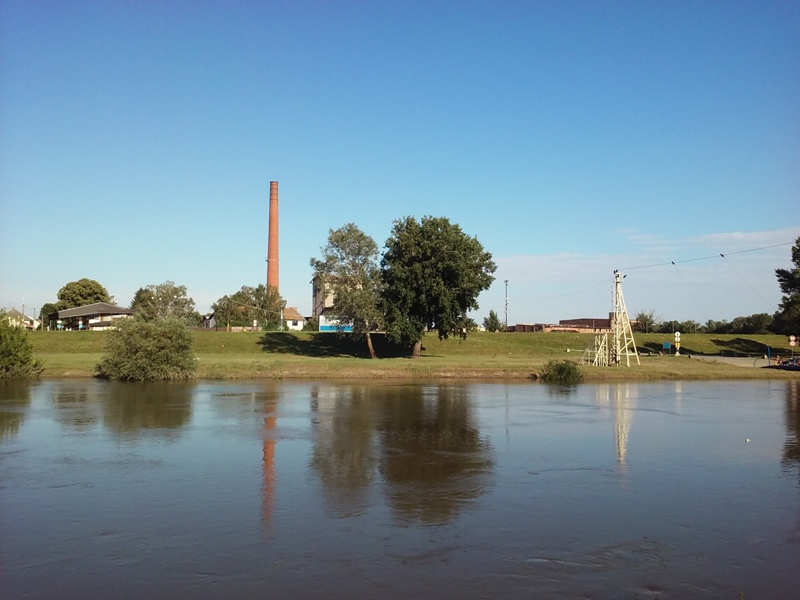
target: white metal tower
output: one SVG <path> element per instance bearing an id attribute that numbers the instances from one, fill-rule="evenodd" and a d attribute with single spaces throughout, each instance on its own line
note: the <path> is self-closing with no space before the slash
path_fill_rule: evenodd
<path id="1" fill-rule="evenodd" d="M 625 358 L 626 366 L 630 366 L 630 356 L 635 356 L 637 365 L 641 365 L 636 347 L 630 322 L 624 300 L 622 289 L 622 280 L 624 277 L 618 270 L 614 271 L 615 278 L 614 311 L 612 318 L 613 344 L 610 354 L 610 359 L 613 364 L 620 365 L 623 356 Z"/>
<path id="2" fill-rule="evenodd" d="M 581 364 L 590 364 L 594 366 L 608 366 L 608 336 L 607 332 L 602 334 L 596 334 L 594 338 L 594 342 L 593 346 L 587 347 L 581 359 Z"/>

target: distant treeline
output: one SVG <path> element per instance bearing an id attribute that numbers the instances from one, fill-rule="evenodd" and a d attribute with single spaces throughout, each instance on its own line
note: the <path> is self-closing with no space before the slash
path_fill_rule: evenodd
<path id="1" fill-rule="evenodd" d="M 772 316 L 766 313 L 760 313 L 747 316 L 739 316 L 730 321 L 724 320 L 720 321 L 708 320 L 705 324 L 701 324 L 694 320 L 682 321 L 671 320 L 663 321 L 652 313 L 641 312 L 636 317 L 635 330 L 644 333 L 672 333 L 676 332 L 687 333 L 732 334 L 756 334 L 781 333 L 773 329 L 774 320 Z"/>

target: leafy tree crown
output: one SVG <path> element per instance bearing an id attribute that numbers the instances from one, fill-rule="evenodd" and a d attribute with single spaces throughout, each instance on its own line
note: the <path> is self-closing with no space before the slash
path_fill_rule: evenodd
<path id="1" fill-rule="evenodd" d="M 477 296 L 491 285 L 496 265 L 477 239 L 464 233 L 458 225 L 450 223 L 447 218 L 427 216 L 418 221 L 412 216 L 395 221 L 381 262 L 382 296 L 387 323 L 387 331 L 392 338 L 404 343 L 417 344 L 427 330 L 435 330 L 443 340 L 451 335 L 466 336 L 468 320 L 467 312 L 478 308 Z"/>

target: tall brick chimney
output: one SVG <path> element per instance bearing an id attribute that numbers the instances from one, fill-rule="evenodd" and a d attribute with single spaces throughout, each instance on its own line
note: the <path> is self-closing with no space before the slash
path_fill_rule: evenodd
<path id="1" fill-rule="evenodd" d="M 279 265 L 278 222 L 278 181 L 270 181 L 269 219 L 268 247 L 267 256 L 267 287 L 273 287 L 277 292 L 279 289 Z"/>

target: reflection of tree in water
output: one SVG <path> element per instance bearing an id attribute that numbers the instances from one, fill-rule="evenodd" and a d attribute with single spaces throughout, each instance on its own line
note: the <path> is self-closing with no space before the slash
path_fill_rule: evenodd
<path id="1" fill-rule="evenodd" d="M 312 393 L 313 445 L 310 466 L 322 482 L 325 505 L 339 515 L 351 515 L 361 513 L 368 505 L 368 495 L 370 486 L 373 481 L 376 461 L 373 445 L 373 410 L 376 399 L 371 386 L 323 386 L 314 386 Z"/>
<path id="2" fill-rule="evenodd" d="M 783 465 L 788 466 L 793 465 L 800 468 L 800 381 L 796 381 L 792 380 L 787 382 L 786 393 L 786 410 L 785 414 L 786 422 L 787 436 L 784 447 Z"/>
<path id="3" fill-rule="evenodd" d="M 85 431 L 100 422 L 104 406 L 106 390 L 105 382 L 91 381 L 64 381 L 57 384 L 54 399 L 54 405 L 56 409 L 55 418 L 59 424 L 81 431 Z"/>
<path id="4" fill-rule="evenodd" d="M 482 438 L 471 418 L 467 387 L 437 386 L 411 386 L 387 389 L 389 393 L 381 405 L 383 412 L 378 428 L 382 447 L 382 456 L 379 468 L 384 478 L 389 503 L 397 515 L 406 520 L 418 520 L 434 523 L 446 521 L 458 514 L 467 503 L 484 493 L 492 464 L 490 443 Z"/>
<path id="5" fill-rule="evenodd" d="M 191 415 L 192 384 L 151 382 L 137 383 L 105 382 L 108 386 L 105 404 L 104 425 L 110 431 L 118 434 L 127 433 L 136 433 L 142 430 L 150 430 L 154 429 L 171 430 L 181 428 L 189 422 Z"/>
<path id="6" fill-rule="evenodd" d="M 0 381 L 0 441 L 9 441 L 17 436 L 24 420 L 30 403 L 30 382 L 13 381 Z"/>
<path id="7" fill-rule="evenodd" d="M 548 397 L 552 398 L 555 402 L 564 402 L 572 399 L 577 393 L 578 388 L 577 385 L 569 384 L 547 383 L 546 386 L 546 390 Z"/>

